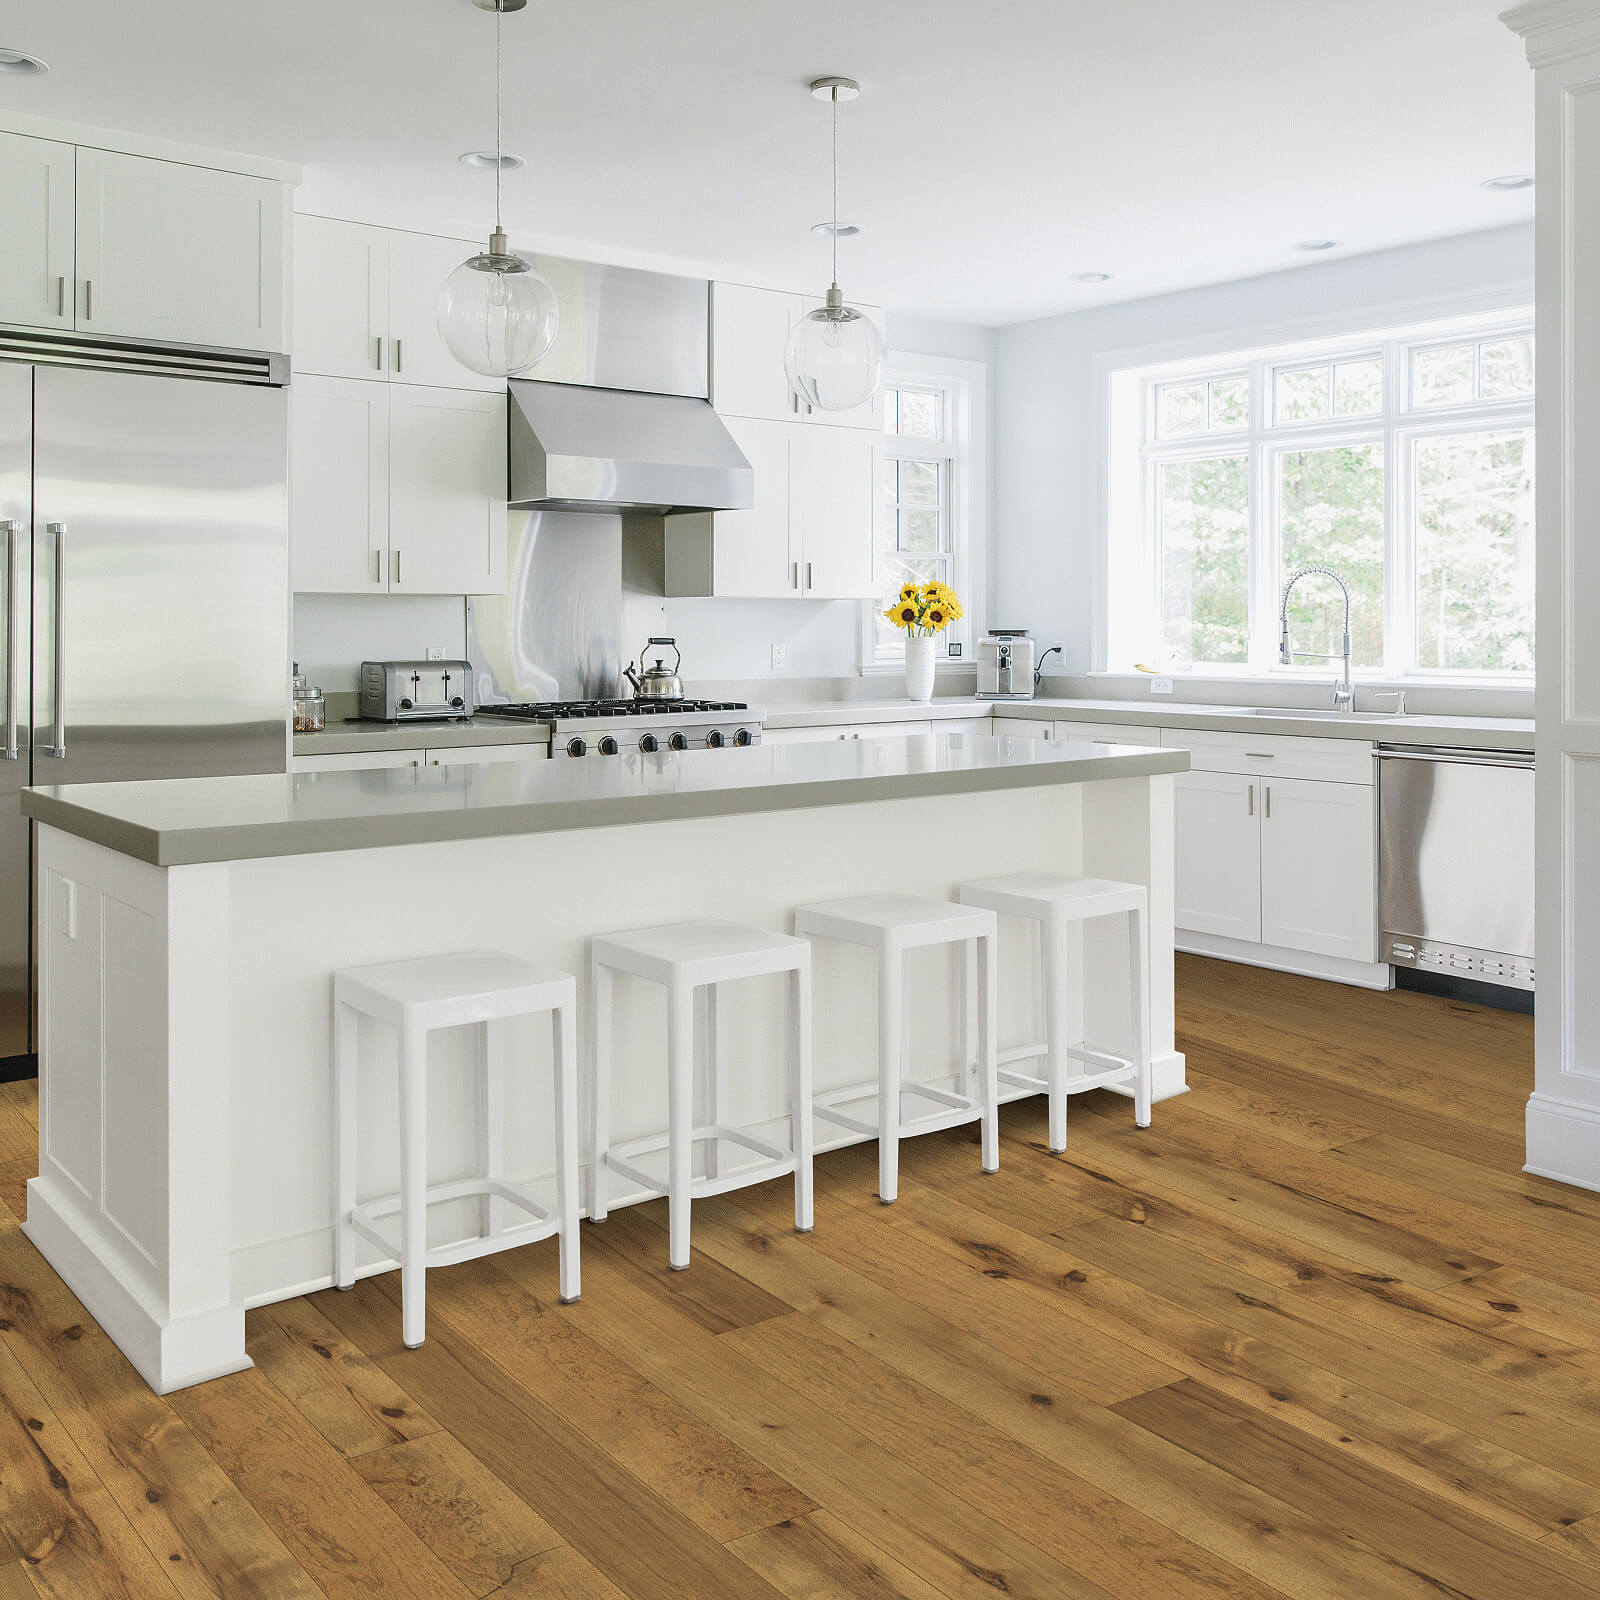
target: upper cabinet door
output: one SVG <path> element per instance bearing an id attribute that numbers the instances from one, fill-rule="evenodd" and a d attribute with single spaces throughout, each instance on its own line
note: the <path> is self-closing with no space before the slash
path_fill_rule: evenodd
<path id="1" fill-rule="evenodd" d="M 801 583 L 808 598 L 878 598 L 874 519 L 879 495 L 879 437 L 864 430 L 833 430 L 798 427 L 791 429 L 791 500 L 802 564 Z"/>
<path id="2" fill-rule="evenodd" d="M 388 230 L 388 368 L 393 381 L 450 388 L 505 391 L 505 378 L 478 374 L 452 357 L 437 329 L 436 311 L 440 290 L 449 274 L 467 258 L 484 250 L 484 243 Z"/>
<path id="3" fill-rule="evenodd" d="M 389 387 L 381 381 L 361 381 L 305 375 L 290 390 L 290 530 L 294 592 L 312 593 L 383 593 L 388 587 L 389 468 Z"/>
<path id="4" fill-rule="evenodd" d="M 1263 784 L 1249 775 L 1192 770 L 1175 776 L 1176 927 L 1256 943 L 1262 939 L 1261 813 L 1263 808 Z"/>
<path id="5" fill-rule="evenodd" d="M 390 592 L 451 594 L 496 593 L 504 590 L 506 569 L 507 395 L 396 384 L 390 386 L 391 428 Z"/>
<path id="6" fill-rule="evenodd" d="M 80 147 L 76 164 L 76 222 L 79 331 L 252 350 L 286 350 L 286 190 L 275 181 L 160 160 Z"/>
<path id="7" fill-rule="evenodd" d="M 760 597 L 795 597 L 799 592 L 799 558 L 792 541 L 790 493 L 790 442 L 793 424 L 758 419 L 728 418 L 727 428 L 754 471 L 755 505 L 747 510 L 713 512 L 714 568 L 712 593 L 721 596 Z"/>
<path id="8" fill-rule="evenodd" d="M 1268 944 L 1368 963 L 1377 961 L 1375 790 L 1369 785 L 1273 778 L 1262 783 L 1261 941 Z"/>
<path id="9" fill-rule="evenodd" d="M 801 298 L 797 295 L 717 282 L 712 288 L 711 401 L 721 415 L 794 421 L 803 411 L 789 386 L 784 366 L 785 349 L 791 328 L 801 313 Z"/>
<path id="10" fill-rule="evenodd" d="M 864 405 L 841 411 L 831 411 L 813 408 L 802 404 L 800 408 L 807 420 L 827 425 L 868 428 L 881 431 L 883 422 L 882 385 Z M 877 329 L 880 335 L 886 338 L 886 323 L 882 308 L 857 304 L 854 308 L 864 313 Z M 823 306 L 824 300 L 816 297 L 806 297 L 803 302 L 803 312 L 808 313 Z"/>
<path id="11" fill-rule="evenodd" d="M 4 244 L 0 251 L 0 322 L 37 327 L 72 328 L 74 321 L 74 151 L 73 146 L 0 132 L 0 218 L 4 218 Z"/>
<path id="12" fill-rule="evenodd" d="M 386 377 L 389 360 L 388 332 L 389 260 L 386 230 L 320 217 L 299 216 L 294 221 L 293 371 L 359 380 Z"/>

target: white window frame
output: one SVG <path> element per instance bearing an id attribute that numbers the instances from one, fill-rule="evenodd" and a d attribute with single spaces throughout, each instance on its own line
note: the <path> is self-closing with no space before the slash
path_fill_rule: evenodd
<path id="1" fill-rule="evenodd" d="M 962 601 L 964 619 L 935 637 L 940 659 L 963 664 L 974 658 L 974 641 L 982 634 L 987 592 L 987 499 L 988 489 L 987 368 L 981 363 L 911 354 L 890 353 L 884 388 L 937 389 L 942 393 L 946 435 L 942 441 L 901 440 L 885 432 L 882 436 L 882 458 L 939 459 L 945 474 L 943 487 L 949 519 L 951 584 Z M 877 618 L 893 599 L 883 561 L 892 515 L 882 492 L 880 473 L 875 529 L 875 569 L 882 592 L 882 600 L 861 607 L 859 670 L 863 675 L 900 672 L 904 663 L 904 642 L 879 640 Z"/>
<path id="2" fill-rule="evenodd" d="M 1328 676 L 1329 663 L 1280 664 L 1275 650 L 1281 562 L 1277 497 L 1278 459 L 1288 451 L 1374 443 L 1383 447 L 1385 465 L 1383 665 L 1356 669 L 1365 681 L 1529 687 L 1533 674 L 1422 668 L 1415 664 L 1416 555 L 1414 530 L 1416 449 L 1419 441 L 1447 433 L 1534 428 L 1534 395 L 1421 407 L 1412 403 L 1412 353 L 1420 349 L 1533 335 L 1532 310 L 1521 306 L 1484 314 L 1199 356 L 1174 361 L 1105 367 L 1107 407 L 1103 438 L 1103 533 L 1094 671 L 1124 672 L 1134 664 L 1118 658 L 1118 622 L 1145 608 L 1135 632 L 1161 634 L 1160 535 L 1155 487 L 1160 462 L 1243 454 L 1249 456 L 1249 650 L 1247 663 L 1194 664 L 1182 670 L 1207 677 L 1314 679 Z M 1371 358 L 1382 355 L 1386 395 L 1380 412 L 1280 422 L 1274 416 L 1277 372 Z M 1161 385 L 1246 375 L 1250 378 L 1250 426 L 1158 438 L 1155 394 Z M 1137 548 L 1116 546 L 1132 532 Z"/>

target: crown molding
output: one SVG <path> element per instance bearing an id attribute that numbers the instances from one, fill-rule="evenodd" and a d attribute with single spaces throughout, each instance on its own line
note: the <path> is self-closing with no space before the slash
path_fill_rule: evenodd
<path id="1" fill-rule="evenodd" d="M 1563 62 L 1591 52 L 1600 52 L 1600 0 L 1530 0 L 1503 13 L 1499 20 L 1523 38 L 1530 65 L 1537 69 Z"/>

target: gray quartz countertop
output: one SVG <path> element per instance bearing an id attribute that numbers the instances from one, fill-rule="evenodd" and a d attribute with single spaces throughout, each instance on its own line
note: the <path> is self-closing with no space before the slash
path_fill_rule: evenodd
<path id="1" fill-rule="evenodd" d="M 991 703 L 965 697 L 937 699 L 928 703 L 913 703 L 902 697 L 897 699 L 840 700 L 767 703 L 763 726 L 773 729 L 898 721 L 937 721 L 988 716 L 993 708 Z"/>
<path id="2" fill-rule="evenodd" d="M 996 703 L 994 708 L 1000 717 L 1042 718 L 1259 734 L 1354 738 L 1383 743 L 1533 750 L 1534 722 L 1530 719 L 1488 718 L 1423 714 L 1333 713 L 1288 709 L 1119 700 L 1038 699 L 1033 701 Z"/>
<path id="3" fill-rule="evenodd" d="M 392 723 L 357 720 L 330 722 L 324 732 L 293 735 L 293 753 L 297 756 L 348 754 L 371 751 L 530 743 L 549 744 L 549 725 L 481 714 L 468 721 Z"/>
<path id="4" fill-rule="evenodd" d="M 825 742 L 559 762 L 508 761 L 456 767 L 413 767 L 35 787 L 23 792 L 23 811 L 36 820 L 159 867 L 681 819 L 1166 774 L 1187 769 L 1186 751 L 963 734 L 927 734 L 904 739 Z"/>

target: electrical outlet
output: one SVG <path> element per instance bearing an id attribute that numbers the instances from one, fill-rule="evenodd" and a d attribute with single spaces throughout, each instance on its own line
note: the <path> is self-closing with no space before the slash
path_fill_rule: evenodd
<path id="1" fill-rule="evenodd" d="M 1163 676 L 1151 677 L 1150 684 L 1150 692 L 1154 695 L 1166 695 L 1170 696 L 1173 692 L 1173 681 L 1171 677 Z"/>
<path id="2" fill-rule="evenodd" d="M 426 659 L 430 661 L 440 661 L 445 659 L 445 652 L 443 647 L 429 646 L 426 650 Z"/>
<path id="3" fill-rule="evenodd" d="M 784 643 L 774 642 L 771 646 L 771 666 L 773 670 L 783 670 L 786 663 L 786 647 Z"/>

